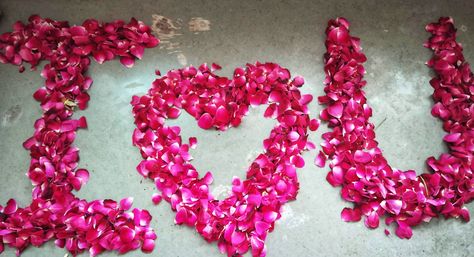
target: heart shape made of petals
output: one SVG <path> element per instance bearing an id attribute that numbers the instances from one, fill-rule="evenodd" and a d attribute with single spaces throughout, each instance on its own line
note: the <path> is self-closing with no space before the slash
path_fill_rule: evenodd
<path id="1" fill-rule="evenodd" d="M 213 64 L 211 68 L 204 64 L 198 68 L 190 67 L 171 71 L 155 80 L 147 94 L 140 97 L 134 96 L 131 102 L 136 126 L 133 135 L 133 144 L 138 147 L 144 160 L 138 165 L 137 170 L 141 175 L 154 181 L 160 193 L 153 196 L 153 200 L 156 204 L 162 198 L 169 202 L 176 213 L 175 222 L 193 227 L 208 241 L 217 241 L 221 251 L 229 256 L 240 256 L 250 249 L 253 256 L 265 256 L 266 250 L 264 242 L 268 233 L 273 230 L 276 220 L 281 217 L 281 206 L 291 200 L 295 200 L 299 187 L 296 170 L 305 164 L 301 154 L 305 149 L 313 149 L 314 145 L 307 140 L 308 128 L 315 131 L 319 124 L 318 120 L 310 120 L 307 106 L 312 100 L 312 95 L 302 95 L 299 90 L 305 81 L 300 77 L 291 78 L 289 71 L 273 63 L 257 63 L 235 70 L 232 78 L 220 77 L 212 72 L 220 66 Z M 178 118 L 182 109 L 194 117 L 201 128 L 222 130 L 239 125 L 251 106 L 263 105 L 268 104 L 264 117 L 277 119 L 277 124 L 272 130 L 269 137 L 263 141 L 264 151 L 251 163 L 244 181 L 234 177 L 232 181 L 232 190 L 227 198 L 221 201 L 216 200 L 210 193 L 209 187 L 213 180 L 212 174 L 208 173 L 201 177 L 192 164 L 189 149 L 195 147 L 197 142 L 192 136 L 188 142 L 184 142 L 180 134 L 180 126 L 165 126 L 165 120 Z"/>

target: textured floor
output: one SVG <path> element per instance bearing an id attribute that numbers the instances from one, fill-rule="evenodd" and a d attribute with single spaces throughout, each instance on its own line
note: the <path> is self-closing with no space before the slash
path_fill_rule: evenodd
<path id="1" fill-rule="evenodd" d="M 78 195 L 87 199 L 135 197 L 135 207 L 150 209 L 154 217 L 152 224 L 159 236 L 153 256 L 222 256 L 215 245 L 206 243 L 193 229 L 175 225 L 168 202 L 153 207 L 150 198 L 155 188 L 151 182 L 142 180 L 135 170 L 140 158 L 138 151 L 131 144 L 131 133 L 134 127 L 129 102 L 132 95 L 145 93 L 154 78 L 155 68 L 164 71 L 186 65 L 216 62 L 223 66 L 222 75 L 230 75 L 234 67 L 257 61 L 274 61 L 290 69 L 292 73 L 304 76 L 307 84 L 301 89 L 316 96 L 322 94 L 324 39 L 324 31 L 328 19 L 342 15 L 352 21 L 352 34 L 360 37 L 368 60 L 366 64 L 368 85 L 366 89 L 369 101 L 374 110 L 373 123 L 384 123 L 376 130 L 378 140 L 392 166 L 403 169 L 412 169 L 425 172 L 424 158 L 446 151 L 441 139 L 444 133 L 438 120 L 430 116 L 432 90 L 428 83 L 432 72 L 424 65 L 431 53 L 421 46 L 428 36 L 424 29 L 425 25 L 441 16 L 450 15 L 455 19 L 466 58 L 474 63 L 474 1 L 383 1 L 348 1 L 344 2 L 324 1 L 142 1 L 138 4 L 131 1 L 14 1 L 0 0 L 0 33 L 9 31 L 16 20 L 26 21 L 30 13 L 78 24 L 87 18 L 103 20 L 128 19 L 133 16 L 150 24 L 161 15 L 172 19 L 177 25 L 175 35 L 162 44 L 161 49 L 146 50 L 144 58 L 131 69 L 123 68 L 118 61 L 90 67 L 90 74 L 94 81 L 89 109 L 77 114 L 87 116 L 89 129 L 79 131 L 76 143 L 81 150 L 81 166 L 90 169 L 91 179 Z M 282 218 L 267 239 L 268 256 L 474 256 L 474 222 L 464 223 L 458 220 L 438 220 L 416 227 L 412 240 L 401 240 L 393 236 L 385 236 L 382 228 L 370 231 L 361 223 L 343 223 L 340 218 L 340 210 L 348 204 L 340 199 L 339 190 L 325 182 L 326 170 L 311 165 L 316 152 L 308 152 L 304 155 L 307 165 L 298 172 L 302 186 L 297 201 L 287 204 Z M 31 183 L 25 176 L 29 162 L 28 153 L 20 144 L 33 133 L 33 123 L 40 115 L 39 104 L 33 100 L 32 93 L 44 83 L 38 72 L 17 73 L 17 67 L 0 64 L 0 203 L 4 203 L 11 197 L 15 197 L 22 207 L 30 202 Z M 200 130 L 188 115 L 175 123 L 184 125 L 184 136 L 196 135 L 200 144 L 193 153 L 195 166 L 201 171 L 213 170 L 215 179 L 213 191 L 223 198 L 233 175 L 244 177 L 246 168 L 262 148 L 261 143 L 273 125 L 272 120 L 262 120 L 262 109 L 255 109 L 244 121 L 241 127 L 222 133 Z M 51 242 L 38 249 L 30 248 L 21 256 L 64 256 L 65 250 L 57 248 Z M 196 31 L 188 22 L 210 20 L 210 31 Z M 324 125 L 318 132 L 311 135 L 311 139 L 319 143 L 321 133 L 328 129 Z M 313 102 L 311 112 L 316 115 L 322 108 Z M 13 256 L 15 252 L 8 248 L 2 256 Z M 124 256 L 143 256 L 139 250 Z M 106 253 L 100 256 L 115 256 L 115 253 Z M 474 203 L 467 206 L 474 212 Z"/>

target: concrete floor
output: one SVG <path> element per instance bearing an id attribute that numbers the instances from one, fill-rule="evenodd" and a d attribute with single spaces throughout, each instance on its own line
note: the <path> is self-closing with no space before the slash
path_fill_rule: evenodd
<path id="1" fill-rule="evenodd" d="M 459 29 L 459 40 L 465 46 L 465 57 L 474 64 L 474 1 L 385 1 L 385 6 L 379 1 L 254 1 L 199 1 L 142 1 L 138 4 L 131 1 L 13 1 L 1 0 L 0 33 L 10 31 L 13 23 L 18 20 L 26 21 L 29 15 L 34 13 L 77 24 L 90 17 L 105 21 L 135 17 L 151 25 L 153 15 L 162 15 L 182 22 L 183 26 L 176 33 L 182 34 L 171 39 L 160 48 L 146 50 L 144 57 L 130 70 L 121 66 L 118 61 L 101 65 L 93 64 L 89 72 L 94 80 L 89 108 L 77 115 L 86 115 L 89 125 L 88 130 L 80 130 L 76 143 L 81 150 L 81 166 L 88 168 L 91 173 L 91 180 L 77 195 L 86 199 L 135 197 L 134 206 L 150 210 L 154 217 L 152 224 L 159 236 L 153 256 L 222 256 L 215 245 L 209 245 L 191 228 L 174 225 L 173 215 L 167 202 L 153 207 L 150 198 L 155 186 L 149 181 L 143 181 L 134 169 L 140 160 L 139 151 L 131 145 L 131 133 L 134 127 L 129 102 L 132 95 L 145 93 L 154 78 L 155 68 L 165 71 L 188 64 L 198 65 L 204 62 L 216 62 L 223 66 L 222 75 L 230 75 L 233 69 L 248 62 L 263 61 L 276 61 L 307 80 L 302 90 L 315 96 L 322 95 L 324 40 L 324 32 L 328 19 L 342 15 L 352 21 L 352 34 L 360 37 L 368 59 L 366 65 L 368 86 L 366 90 L 375 114 L 372 120 L 375 124 L 385 121 L 377 130 L 377 138 L 388 159 L 394 167 L 425 172 L 424 158 L 446 151 L 441 139 L 444 133 L 438 120 L 430 116 L 432 90 L 428 83 L 432 72 L 423 65 L 432 54 L 421 46 L 428 36 L 424 29 L 426 24 L 446 15 L 453 16 Z M 316 152 L 308 152 L 304 155 L 307 165 L 299 173 L 301 189 L 297 200 L 286 205 L 283 216 L 267 239 L 269 256 L 474 256 L 474 222 L 464 223 L 458 220 L 437 220 L 415 228 L 412 240 L 401 240 L 394 236 L 385 237 L 382 227 L 373 231 L 366 229 L 362 223 L 343 223 L 340 218 L 340 210 L 348 204 L 340 199 L 339 190 L 331 187 L 325 180 L 327 169 L 317 168 L 311 164 Z M 0 65 L 0 203 L 4 203 L 11 197 L 15 197 L 22 207 L 30 202 L 31 183 L 25 176 L 29 162 L 28 153 L 20 144 L 33 133 L 33 123 L 40 115 L 39 104 L 33 100 L 32 93 L 44 83 L 38 72 L 17 73 L 17 67 Z M 262 120 L 262 108 L 251 112 L 240 128 L 223 133 L 202 131 L 188 115 L 175 122 L 184 126 L 184 136 L 195 135 L 199 141 L 198 149 L 193 152 L 196 167 L 201 171 L 214 170 L 215 181 L 213 191 L 223 197 L 233 174 L 244 178 L 246 167 L 261 149 L 261 142 L 273 125 L 273 120 Z M 27 249 L 22 256 L 64 256 L 65 250 L 57 248 L 51 242 L 38 249 L 34 248 Z M 210 30 L 197 33 L 190 31 L 187 24 L 195 16 L 211 21 Z M 328 129 L 323 125 L 319 131 L 310 135 L 312 140 L 319 144 L 321 133 Z M 322 108 L 314 102 L 310 110 L 315 116 Z M 15 252 L 8 248 L 2 256 L 13 256 Z M 125 256 L 143 256 L 139 250 Z M 100 256 L 115 256 L 115 253 L 106 253 Z M 467 206 L 474 212 L 474 203 Z M 235 148 L 236 139 L 241 143 Z M 254 129 L 257 125 L 265 129 Z"/>

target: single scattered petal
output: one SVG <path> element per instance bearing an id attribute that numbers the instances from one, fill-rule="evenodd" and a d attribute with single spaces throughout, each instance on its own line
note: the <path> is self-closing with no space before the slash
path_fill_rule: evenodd
<path id="1" fill-rule="evenodd" d="M 319 128 L 320 122 L 321 121 L 317 119 L 313 119 L 310 121 L 310 125 L 309 127 L 311 131 L 315 131 Z"/>
<path id="2" fill-rule="evenodd" d="M 154 193 L 152 196 L 152 200 L 155 205 L 157 205 L 161 202 L 162 198 L 162 196 L 158 193 Z"/>
<path id="3" fill-rule="evenodd" d="M 189 140 L 190 147 L 193 149 L 195 149 L 197 145 L 197 141 L 196 137 L 190 137 Z"/>

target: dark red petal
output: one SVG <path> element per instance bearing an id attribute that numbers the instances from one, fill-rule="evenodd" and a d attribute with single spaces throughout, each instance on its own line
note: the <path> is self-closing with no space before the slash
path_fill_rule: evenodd
<path id="1" fill-rule="evenodd" d="M 128 57 L 122 57 L 121 56 L 120 61 L 125 67 L 129 68 L 133 67 L 135 60 L 134 62 L 134 58 Z"/>

